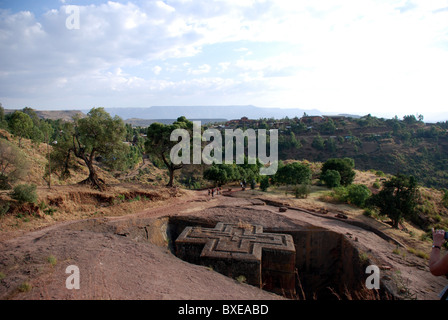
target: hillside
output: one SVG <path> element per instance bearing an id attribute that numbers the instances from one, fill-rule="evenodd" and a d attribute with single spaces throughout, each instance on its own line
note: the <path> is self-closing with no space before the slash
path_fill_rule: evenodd
<path id="1" fill-rule="evenodd" d="M 314 162 L 323 162 L 330 158 L 350 157 L 354 159 L 356 168 L 362 170 L 378 170 L 391 174 L 403 173 L 415 176 L 423 186 L 439 188 L 448 188 L 448 127 L 446 122 L 429 124 L 419 121 L 413 116 L 407 117 L 403 120 L 397 119 L 381 119 L 368 115 L 358 119 L 344 116 L 311 116 L 299 118 L 286 118 L 274 120 L 269 119 L 253 120 L 249 119 L 223 123 L 228 128 L 279 129 L 279 159 L 284 160 L 292 159 L 299 160 L 308 160 Z"/>
<path id="2" fill-rule="evenodd" d="M 73 117 L 76 116 L 81 116 L 81 117 L 85 116 L 85 113 L 79 110 L 34 110 L 34 111 L 40 119 L 47 119 L 56 120 L 60 119 L 64 121 L 72 121 Z M 17 110 L 11 109 L 5 109 L 4 111 L 6 115 L 12 113 Z"/>

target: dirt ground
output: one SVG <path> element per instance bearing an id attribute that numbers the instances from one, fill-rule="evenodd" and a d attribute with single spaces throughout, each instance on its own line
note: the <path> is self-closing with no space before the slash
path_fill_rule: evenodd
<path id="1" fill-rule="evenodd" d="M 437 299 L 437 295 L 448 282 L 445 278 L 431 276 L 426 260 L 411 254 L 395 254 L 398 248 L 406 250 L 403 240 L 393 234 L 373 232 L 363 224 L 354 215 L 344 219 L 334 217 L 338 213 L 329 208 L 326 213 L 321 213 L 309 203 L 288 203 L 289 207 L 285 212 L 279 212 L 279 206 L 286 205 L 280 197 L 271 197 L 258 193 L 240 192 L 227 196 L 219 195 L 212 198 L 204 191 L 166 191 L 164 195 L 149 201 L 127 201 L 115 205 L 120 209 L 114 211 L 106 205 L 99 207 L 98 196 L 85 198 L 86 213 L 92 210 L 103 210 L 97 215 L 76 215 L 70 218 L 64 217 L 34 226 L 33 230 L 3 232 L 0 244 L 0 299 L 7 299 L 215 299 L 285 299 L 279 296 L 224 276 L 207 267 L 190 264 L 179 259 L 170 252 L 163 238 L 151 237 L 151 230 L 141 227 L 164 217 L 196 217 L 210 221 L 245 222 L 260 224 L 266 229 L 286 229 L 301 226 L 315 226 L 342 234 L 373 262 L 381 268 L 381 278 L 384 283 L 393 283 L 398 299 Z M 70 264 L 79 267 L 80 289 L 66 289 L 66 281 L 70 274 L 65 271 Z M 146 232 L 153 241 L 139 241 L 138 232 Z M 63 199 L 59 209 L 67 214 L 69 208 L 62 209 L 64 204 L 70 206 L 69 199 Z M 107 203 L 111 201 L 106 192 L 99 202 Z M 48 194 L 49 198 L 57 202 L 58 194 Z M 133 199 L 140 194 L 129 192 L 129 199 Z M 136 234 L 129 234 L 128 230 L 138 230 Z"/>

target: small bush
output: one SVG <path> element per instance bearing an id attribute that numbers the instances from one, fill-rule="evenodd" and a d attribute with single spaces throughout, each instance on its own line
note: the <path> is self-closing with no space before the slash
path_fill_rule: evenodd
<path id="1" fill-rule="evenodd" d="M 18 185 L 13 188 L 13 192 L 11 193 L 11 197 L 16 200 L 21 204 L 28 203 L 35 203 L 37 202 L 37 198 L 36 185 L 32 184 L 22 184 Z"/>
<path id="2" fill-rule="evenodd" d="M 372 184 L 373 188 L 378 189 L 380 189 L 381 186 L 378 180 L 378 178 L 373 184 L 373 186 Z"/>
<path id="3" fill-rule="evenodd" d="M 363 212 L 363 215 L 369 217 L 374 217 L 374 216 L 376 212 L 371 208 L 365 208 Z"/>
<path id="4" fill-rule="evenodd" d="M 310 185 L 306 184 L 302 184 L 294 188 L 294 194 L 296 198 L 307 198 L 310 193 L 311 190 Z"/>
<path id="5" fill-rule="evenodd" d="M 51 255 L 47 257 L 47 261 L 53 266 L 55 266 L 57 264 L 57 260 L 55 256 Z"/>
<path id="6" fill-rule="evenodd" d="M 260 189 L 263 191 L 267 191 L 267 189 L 268 189 L 270 185 L 269 184 L 269 178 L 268 176 L 264 176 L 261 178 L 260 185 Z"/>
<path id="7" fill-rule="evenodd" d="M 380 177 L 384 177 L 385 175 L 383 171 L 379 170 L 377 170 L 376 173 L 376 175 Z"/>
<path id="8" fill-rule="evenodd" d="M 53 216 L 53 214 L 58 210 L 54 208 L 49 207 L 51 208 L 48 208 L 42 211 L 47 215 Z"/>
<path id="9" fill-rule="evenodd" d="M 332 197 L 341 202 L 344 202 L 352 204 L 362 208 L 365 206 L 367 200 L 371 194 L 370 190 L 364 185 L 360 184 L 353 184 L 346 187 L 341 186 L 334 188 L 332 193 Z"/>
<path id="10" fill-rule="evenodd" d="M 347 187 L 341 186 L 334 188 L 332 194 L 331 192 L 331 196 L 335 199 L 340 202 L 346 202 L 348 197 L 348 192 L 346 188 Z"/>
<path id="11" fill-rule="evenodd" d="M 28 292 L 32 289 L 32 285 L 31 284 L 27 282 L 23 282 L 18 288 L 20 292 Z"/>
<path id="12" fill-rule="evenodd" d="M 365 206 L 366 200 L 370 197 L 371 193 L 369 189 L 364 185 L 360 184 L 353 184 L 347 187 L 348 192 L 348 196 L 347 201 L 361 208 Z"/>

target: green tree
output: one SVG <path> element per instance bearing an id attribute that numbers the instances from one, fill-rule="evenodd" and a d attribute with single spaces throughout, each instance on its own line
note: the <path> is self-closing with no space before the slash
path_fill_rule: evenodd
<path id="1" fill-rule="evenodd" d="M 321 174 L 321 179 L 326 185 L 329 188 L 339 187 L 341 182 L 341 176 L 339 172 L 338 171 L 329 169 L 325 173 Z"/>
<path id="2" fill-rule="evenodd" d="M 361 184 L 352 184 L 347 187 L 347 201 L 350 203 L 362 208 L 363 207 L 365 206 L 366 202 L 371 195 L 371 191 L 365 185 Z"/>
<path id="3" fill-rule="evenodd" d="M 323 134 L 332 134 L 336 131 L 336 127 L 333 120 L 330 118 L 328 118 L 327 121 L 326 121 L 321 125 L 320 130 Z"/>
<path id="4" fill-rule="evenodd" d="M 335 153 L 336 151 L 336 146 L 335 139 L 330 138 L 325 141 L 325 146 L 327 150 L 331 153 Z"/>
<path id="5" fill-rule="evenodd" d="M 321 175 L 325 176 L 326 170 L 334 170 L 339 172 L 341 179 L 340 183 L 344 186 L 347 186 L 353 182 L 355 176 L 354 165 L 354 160 L 350 158 L 333 158 L 328 160 L 322 165 Z"/>
<path id="6" fill-rule="evenodd" d="M 34 125 L 32 120 L 30 116 L 27 114 L 21 111 L 15 111 L 11 116 L 9 120 L 9 126 L 11 131 L 14 135 L 18 137 L 19 141 L 19 147 L 21 147 L 21 142 L 23 138 L 27 138 L 31 135 L 33 128 Z"/>
<path id="7" fill-rule="evenodd" d="M 278 169 L 275 175 L 275 181 L 280 184 L 292 185 L 301 184 L 309 184 L 311 180 L 312 172 L 308 165 L 297 162 L 293 162 L 295 163 L 290 163 L 286 165 L 279 168 Z"/>
<path id="8" fill-rule="evenodd" d="M 407 124 L 415 124 L 417 121 L 416 117 L 413 115 L 406 115 L 403 117 L 403 121 Z"/>
<path id="9" fill-rule="evenodd" d="M 268 189 L 270 185 L 269 180 L 269 176 L 263 176 L 260 180 L 260 189 L 263 191 L 267 191 L 267 189 Z"/>
<path id="10" fill-rule="evenodd" d="M 0 139 L 0 189 L 11 189 L 11 184 L 17 180 L 25 177 L 29 169 L 29 165 L 24 155 L 20 149 L 16 146 L 8 141 L 4 139 Z"/>
<path id="11" fill-rule="evenodd" d="M 397 174 L 397 175 L 384 182 L 382 190 L 377 194 L 371 196 L 368 203 L 371 206 L 377 207 L 382 215 L 388 216 L 392 221 L 392 226 L 398 229 L 398 225 L 401 220 L 406 217 L 412 217 L 415 211 L 419 195 L 418 187 L 416 179 L 412 176 L 408 176 L 401 174 Z"/>
<path id="12" fill-rule="evenodd" d="M 235 164 L 213 164 L 203 172 L 203 177 L 208 180 L 215 182 L 215 186 L 220 186 L 232 181 L 238 180 L 241 177 L 239 169 Z"/>
<path id="13" fill-rule="evenodd" d="M 325 147 L 324 139 L 319 134 L 313 139 L 312 143 L 312 147 L 318 150 L 323 150 Z"/>
<path id="14" fill-rule="evenodd" d="M 103 180 L 98 177 L 94 164 L 95 159 L 99 157 L 104 165 L 109 168 L 113 168 L 117 162 L 125 161 L 124 157 L 128 152 L 128 146 L 123 143 L 126 131 L 122 119 L 117 116 L 113 118 L 102 108 L 92 108 L 85 118 L 75 118 L 75 124 L 73 140 L 73 151 L 76 157 L 83 160 L 89 171 L 89 177 L 80 183 L 87 183 L 104 191 L 105 185 Z"/>
<path id="15" fill-rule="evenodd" d="M 47 167 L 47 175 L 49 175 L 51 171 L 56 172 L 62 180 L 68 179 L 71 175 L 70 170 L 76 168 L 76 163 L 73 156 L 74 152 L 74 144 L 75 128 L 73 122 L 65 122 L 59 126 L 54 140 L 52 144 L 52 150 L 50 156 L 50 161 Z"/>
<path id="16" fill-rule="evenodd" d="M 170 140 L 171 133 L 176 129 L 184 129 L 189 131 L 191 136 L 193 125 L 194 124 L 183 116 L 177 119 L 173 124 L 167 125 L 155 122 L 150 125 L 147 130 L 147 140 L 145 143 L 145 147 L 146 151 L 163 161 L 169 172 L 169 181 L 167 186 L 172 187 L 174 183 L 174 174 L 176 170 L 181 170 L 184 164 L 175 164 L 171 161 L 170 156 L 171 149 L 179 142 Z"/>

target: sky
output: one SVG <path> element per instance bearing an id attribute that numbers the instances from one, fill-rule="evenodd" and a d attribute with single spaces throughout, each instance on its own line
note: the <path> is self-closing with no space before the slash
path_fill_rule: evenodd
<path id="1" fill-rule="evenodd" d="M 70 0 L 10 1 L 0 0 L 0 101 L 4 108 L 31 108 L 43 110 L 87 109 L 93 107 L 143 107 L 171 105 L 252 105 L 264 107 L 315 109 L 329 113 L 369 114 L 386 117 L 423 114 L 426 119 L 448 120 L 448 0 L 204 0 L 126 1 Z"/>

